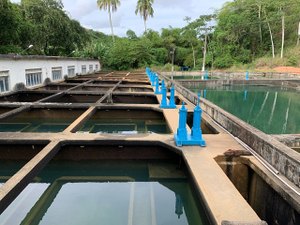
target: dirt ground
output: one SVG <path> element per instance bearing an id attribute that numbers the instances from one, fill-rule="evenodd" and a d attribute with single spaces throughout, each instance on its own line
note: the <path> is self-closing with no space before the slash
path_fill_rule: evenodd
<path id="1" fill-rule="evenodd" d="M 300 75 L 300 67 L 299 67 L 281 66 L 279 67 L 272 68 L 268 67 L 261 67 L 253 69 L 250 69 L 250 72 L 271 72 L 284 73 L 295 74 Z M 236 72 L 244 72 L 245 70 L 246 69 L 242 69 L 240 70 L 234 70 L 235 73 Z M 222 70 L 215 70 L 213 71 L 220 72 L 225 72 Z M 226 72 L 232 72 L 233 70 L 229 70 Z"/>
<path id="2" fill-rule="evenodd" d="M 273 72 L 274 71 L 282 73 L 289 73 L 300 74 L 300 68 L 296 67 L 275 67 L 277 68 L 273 68 Z"/>

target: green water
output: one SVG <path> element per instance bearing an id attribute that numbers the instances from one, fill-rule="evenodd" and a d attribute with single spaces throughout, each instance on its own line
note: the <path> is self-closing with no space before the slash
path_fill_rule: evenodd
<path id="1" fill-rule="evenodd" d="M 199 88 L 191 89 L 195 92 L 200 91 L 203 97 L 246 122 L 268 134 L 291 134 L 300 133 L 300 92 L 298 91 L 285 89 L 285 88 L 265 86 L 231 86 L 211 87 L 207 88 L 199 86 Z"/>
<path id="2" fill-rule="evenodd" d="M 170 133 L 169 129 L 167 125 L 163 120 L 157 119 L 153 119 L 149 120 L 145 119 L 143 120 L 129 119 L 116 119 L 112 118 L 110 119 L 91 119 L 86 123 L 84 125 L 80 130 L 80 132 L 101 133 L 111 133 L 124 134 L 147 133 L 156 133 L 163 134 Z"/>
<path id="3" fill-rule="evenodd" d="M 50 133 L 61 132 L 67 128 L 84 110 L 80 110 L 74 109 L 75 110 L 65 109 L 31 109 L 31 110 L 20 113 L 14 116 L 7 119 L 2 119 L 0 122 L 0 132 L 43 132 Z"/>
<path id="4" fill-rule="evenodd" d="M 45 132 L 50 133 L 61 132 L 66 129 L 69 125 L 69 123 L 65 123 L 65 120 L 59 121 L 55 121 L 55 123 L 44 123 L 44 121 L 32 121 L 32 120 L 28 122 L 24 120 L 24 123 L 0 123 L 0 132 Z"/>
<path id="5" fill-rule="evenodd" d="M 169 127 L 166 123 L 164 116 L 161 112 L 151 110 L 133 109 L 107 109 L 105 110 L 97 110 L 93 115 L 79 130 L 79 132 L 102 133 L 128 134 L 147 133 L 157 133 L 161 134 L 170 133 Z"/>
<path id="6" fill-rule="evenodd" d="M 152 224 L 163 225 L 167 224 L 174 225 L 182 225 L 186 224 L 195 225 L 209 224 L 204 212 L 193 192 L 184 172 L 178 169 L 176 164 L 164 162 L 118 161 L 100 161 L 70 162 L 51 162 L 32 183 L 28 185 L 12 204 L 0 215 L 0 224 L 62 224 L 66 225 L 73 224 L 90 224 L 120 225 L 129 224 L 143 225 Z"/>
<path id="7" fill-rule="evenodd" d="M 0 160 L 0 183 L 1 183 L 5 182 L 8 178 L 12 176 L 26 164 L 27 162 L 26 160 L 18 161 L 17 162 L 13 160 Z"/>

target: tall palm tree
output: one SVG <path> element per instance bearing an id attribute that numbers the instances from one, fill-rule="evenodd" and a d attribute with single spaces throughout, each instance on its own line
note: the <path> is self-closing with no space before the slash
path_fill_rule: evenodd
<path id="1" fill-rule="evenodd" d="M 113 41 L 115 41 L 114 36 L 112 20 L 111 12 L 115 12 L 117 9 L 117 8 L 120 4 L 120 0 L 97 0 L 97 4 L 100 10 L 105 9 L 103 10 L 108 10 L 109 16 L 109 20 L 111 29 L 112 37 Z"/>
<path id="2" fill-rule="evenodd" d="M 144 21 L 145 33 L 147 29 L 146 25 L 146 22 L 149 17 L 149 16 L 153 17 L 154 11 L 152 7 L 154 0 L 138 0 L 135 12 L 137 15 L 139 12 Z"/>

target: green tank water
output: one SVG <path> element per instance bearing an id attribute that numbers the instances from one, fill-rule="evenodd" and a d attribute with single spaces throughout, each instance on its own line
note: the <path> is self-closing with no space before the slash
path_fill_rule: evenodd
<path id="1" fill-rule="evenodd" d="M 165 224 L 180 225 L 208 225 L 209 223 L 202 207 L 199 203 L 187 178 L 184 171 L 177 168 L 177 164 L 159 161 L 82 161 L 78 162 L 62 161 L 53 161 L 30 183 L 16 199 L 0 216 L 0 224 L 91 224 L 122 225 L 126 224 L 161 225 Z M 0 175 L 8 177 L 12 175 L 11 169 L 16 168 L 16 162 L 6 163 L 6 169 L 0 169 Z"/>
<path id="2" fill-rule="evenodd" d="M 200 86 L 197 88 L 191 90 L 195 92 L 201 92 L 201 96 L 212 102 L 227 111 L 255 127 L 268 134 L 291 134 L 300 133 L 300 92 L 298 91 L 284 88 L 267 86 L 252 86 L 237 85 L 233 86 L 228 86 L 208 87 Z"/>

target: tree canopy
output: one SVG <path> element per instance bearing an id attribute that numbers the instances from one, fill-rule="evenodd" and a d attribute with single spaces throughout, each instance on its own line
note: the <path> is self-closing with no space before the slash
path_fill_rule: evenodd
<path id="1" fill-rule="evenodd" d="M 138 0 L 135 12 L 137 15 L 139 12 L 144 21 L 144 25 L 145 33 L 147 29 L 146 22 L 149 17 L 153 17 L 154 11 L 153 7 L 152 7 L 154 0 Z"/>
<path id="2" fill-rule="evenodd" d="M 117 11 L 117 9 L 120 4 L 120 0 L 97 0 L 97 4 L 100 10 L 107 10 L 109 14 L 109 22 L 110 24 L 112 37 L 113 41 L 115 40 L 114 37 L 114 33 L 113 29 L 112 18 L 111 13 Z"/>
<path id="3" fill-rule="evenodd" d="M 275 57 L 280 55 L 285 52 L 285 47 L 291 47 L 296 46 L 298 26 L 300 19 L 300 7 L 299 0 L 237 0 L 235 1 L 226 3 L 221 10 L 217 13 L 216 27 L 212 35 L 212 39 L 210 46 L 213 50 L 213 54 L 215 58 L 215 67 L 228 67 L 234 64 L 240 64 L 249 63 L 260 57 L 267 55 Z"/>
<path id="4" fill-rule="evenodd" d="M 82 48 L 89 39 L 88 32 L 77 21 L 70 19 L 63 9 L 63 3 L 59 0 L 22 0 L 20 4 L 11 3 L 9 0 L 1 0 L 0 9 L 0 14 L 1 18 L 0 23 L 0 27 L 1 31 L 0 36 L 0 53 L 20 53 L 24 54 L 29 53 L 34 54 L 57 55 L 67 55 L 77 49 Z M 22 52 L 30 45 L 34 46 L 26 52 Z"/>
<path id="5" fill-rule="evenodd" d="M 70 19 L 65 11 L 61 0 L 22 0 L 20 4 L 13 3 L 8 0 L 0 0 L 0 53 L 11 53 L 57 55 L 68 55 L 76 49 L 74 56 L 98 58 L 104 67 L 118 70 L 136 68 L 147 66 L 157 66 L 169 68 L 173 57 L 175 66 L 186 66 L 200 70 L 203 63 L 206 68 L 225 68 L 242 64 L 250 64 L 261 58 L 267 57 L 281 59 L 288 65 L 299 65 L 300 49 L 295 47 L 299 39 L 298 30 L 300 19 L 300 7 L 299 0 L 237 0 L 226 3 L 220 10 L 210 15 L 201 15 L 193 20 L 188 17 L 182 19 L 187 23 L 184 27 L 176 28 L 170 26 L 158 31 L 148 29 L 139 37 L 132 28 L 127 30 L 125 38 L 116 36 L 114 42 L 109 35 L 82 27 L 78 21 Z M 137 0 L 137 10 L 142 16 L 144 20 L 153 15 L 152 0 L 145 1 Z M 98 0 L 98 6 L 102 9 L 116 10 L 120 0 Z M 140 7 L 143 2 L 148 2 L 146 8 Z M 290 48 L 293 54 L 285 54 Z M 34 46 L 26 51 L 24 51 L 29 45 Z"/>

